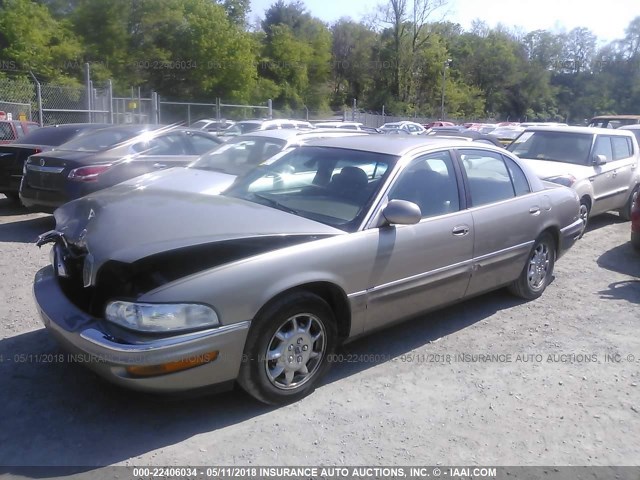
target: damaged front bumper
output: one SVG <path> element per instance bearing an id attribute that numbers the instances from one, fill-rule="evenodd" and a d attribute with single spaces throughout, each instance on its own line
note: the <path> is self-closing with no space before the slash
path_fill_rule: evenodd
<path id="1" fill-rule="evenodd" d="M 128 388 L 150 392 L 171 393 L 207 387 L 219 384 L 232 384 L 239 372 L 250 322 L 246 321 L 197 332 L 153 338 L 147 336 L 138 338 L 128 336 L 126 340 L 114 337 L 105 326 L 105 321 L 91 316 L 74 305 L 64 294 L 52 266 L 48 266 L 37 272 L 34 282 L 34 297 L 44 325 L 69 353 L 69 360 L 85 365 L 112 382 Z M 179 365 L 181 369 L 170 373 L 153 374 L 165 365 Z"/>

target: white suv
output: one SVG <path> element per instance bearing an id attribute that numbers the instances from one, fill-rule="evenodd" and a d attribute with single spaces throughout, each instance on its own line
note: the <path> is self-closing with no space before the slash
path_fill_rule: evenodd
<path id="1" fill-rule="evenodd" d="M 521 158 L 532 168 L 539 178 L 570 187 L 577 191 L 580 201 L 580 215 L 586 228 L 588 218 L 612 210 L 618 210 L 622 218 L 629 220 L 634 196 L 638 193 L 640 179 L 638 142 L 631 131 L 584 127 L 530 127 L 517 137 L 507 149 Z"/>
<path id="2" fill-rule="evenodd" d="M 385 133 L 389 131 L 395 131 L 399 130 L 411 135 L 418 135 L 423 134 L 427 131 L 423 126 L 415 122 L 407 121 L 400 121 L 402 122 L 385 123 L 380 129 Z"/>

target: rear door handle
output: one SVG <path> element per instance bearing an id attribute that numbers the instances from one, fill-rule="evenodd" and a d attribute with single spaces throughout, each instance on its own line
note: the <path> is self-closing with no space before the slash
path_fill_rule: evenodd
<path id="1" fill-rule="evenodd" d="M 165 164 L 159 163 L 155 163 L 154 165 L 153 163 L 153 168 L 161 169 L 163 168 L 167 168 L 167 165 Z"/>
<path id="2" fill-rule="evenodd" d="M 540 207 L 536 206 L 534 206 L 530 208 L 529 211 L 530 214 L 535 216 L 540 214 Z"/>
<path id="3" fill-rule="evenodd" d="M 460 225 L 453 228 L 452 233 L 455 236 L 464 236 L 468 234 L 470 230 L 469 226 L 467 225 Z"/>

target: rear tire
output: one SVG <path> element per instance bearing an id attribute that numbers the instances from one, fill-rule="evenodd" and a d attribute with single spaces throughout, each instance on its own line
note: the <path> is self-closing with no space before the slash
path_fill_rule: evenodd
<path id="1" fill-rule="evenodd" d="M 284 404 L 297 401 L 312 392 L 331 366 L 329 360 L 335 349 L 337 338 L 337 331 L 335 317 L 329 305 L 317 295 L 306 292 L 297 292 L 274 302 L 254 320 L 245 345 L 243 359 L 237 381 L 245 391 L 261 402 L 273 405 Z"/>
<path id="2" fill-rule="evenodd" d="M 7 199 L 14 203 L 20 204 L 19 194 L 16 192 L 8 192 L 3 194 L 7 197 Z"/>
<path id="3" fill-rule="evenodd" d="M 556 255 L 556 245 L 553 236 L 549 233 L 545 231 L 536 241 L 527 259 L 527 261 L 518 279 L 509 286 L 509 291 L 513 294 L 517 296 L 528 300 L 532 300 L 540 297 L 552 279 Z"/>
<path id="4" fill-rule="evenodd" d="M 620 217 L 626 221 L 631 221 L 631 212 L 635 199 L 638 194 L 640 190 L 640 186 L 636 186 L 633 190 L 628 199 L 627 202 L 623 208 L 619 210 Z"/>

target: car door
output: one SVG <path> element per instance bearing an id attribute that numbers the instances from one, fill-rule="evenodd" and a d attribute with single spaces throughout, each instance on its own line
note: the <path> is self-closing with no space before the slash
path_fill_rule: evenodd
<path id="1" fill-rule="evenodd" d="M 592 208 L 592 213 L 600 213 L 619 208 L 626 202 L 631 180 L 631 170 L 636 161 L 633 155 L 626 155 L 622 144 L 611 135 L 597 135 L 592 154 L 592 159 L 599 155 L 605 157 L 606 163 L 593 166 L 594 174 L 591 180 L 594 197 L 594 202 Z"/>
<path id="2" fill-rule="evenodd" d="M 136 176 L 177 166 L 185 166 L 199 157 L 194 155 L 187 142 L 185 132 L 171 132 L 160 135 L 148 141 L 132 146 L 134 153 L 126 169 L 131 176 Z"/>
<path id="3" fill-rule="evenodd" d="M 440 152 L 419 156 L 408 164 L 389 190 L 387 198 L 411 201 L 421 207 L 422 219 L 418 224 L 379 227 L 374 240 L 378 243 L 367 294 L 367 317 L 365 330 L 369 331 L 390 323 L 390 319 L 399 320 L 431 308 L 460 299 L 464 294 L 470 279 L 474 232 L 472 215 L 467 211 L 459 187 L 460 177 L 453 158 L 447 149 Z"/>
<path id="4" fill-rule="evenodd" d="M 185 166 L 199 157 L 191 154 L 185 140 L 185 132 L 171 132 L 135 143 L 127 147 L 126 155 L 118 159 L 110 170 L 101 176 L 106 185 L 111 185 L 145 174 L 177 166 Z"/>
<path id="5" fill-rule="evenodd" d="M 516 279 L 522 270 L 539 229 L 541 215 L 550 208 L 550 203 L 545 197 L 531 192 L 526 176 L 513 160 L 497 152 L 471 148 L 458 151 L 468 192 L 468 200 L 474 228 L 473 267 L 471 278 L 466 296 L 474 295 L 506 284 Z"/>
<path id="6" fill-rule="evenodd" d="M 197 157 L 206 153 L 212 150 L 222 143 L 220 139 L 211 135 L 196 132 L 186 131 L 184 139 L 186 143 L 187 153 Z"/>
<path id="7" fill-rule="evenodd" d="M 613 189 L 612 193 L 615 200 L 615 208 L 620 208 L 626 205 L 632 190 L 635 185 L 634 180 L 636 175 L 637 163 L 637 153 L 634 148 L 633 141 L 631 137 L 615 135 L 611 137 L 613 158 L 611 163 L 614 168 L 612 172 Z"/>

